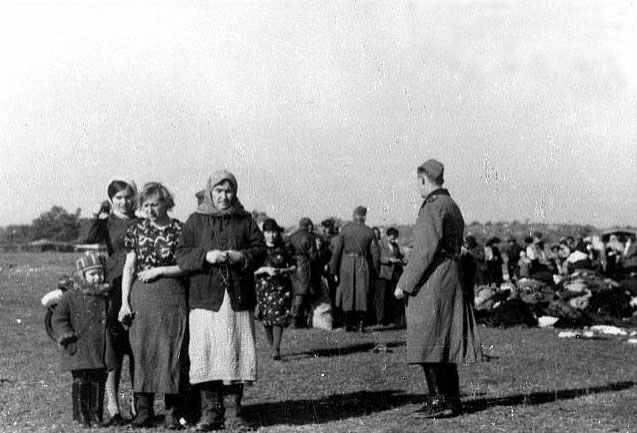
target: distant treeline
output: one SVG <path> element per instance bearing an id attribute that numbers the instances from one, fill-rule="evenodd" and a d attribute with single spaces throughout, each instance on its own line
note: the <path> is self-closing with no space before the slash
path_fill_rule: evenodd
<path id="1" fill-rule="evenodd" d="M 57 242 L 82 243 L 88 232 L 93 222 L 93 218 L 81 218 L 81 208 L 72 213 L 68 212 L 61 206 L 54 206 L 48 211 L 43 213 L 29 224 L 0 227 L 0 244 L 25 244 L 44 239 Z M 503 240 L 510 236 L 514 236 L 521 245 L 525 238 L 534 232 L 541 232 L 547 244 L 558 242 L 560 238 L 565 236 L 582 237 L 599 234 L 601 230 L 592 225 L 537 223 L 528 221 L 522 222 L 517 221 L 507 222 L 502 221 L 481 223 L 476 221 L 467 224 L 465 231 L 474 235 L 478 241 L 483 242 L 492 237 L 498 237 Z M 410 245 L 413 239 L 413 224 L 394 225 L 400 232 L 399 242 L 406 246 Z M 253 210 L 253 215 L 256 219 L 261 221 L 268 216 L 263 211 Z M 345 223 L 338 217 L 333 217 L 339 226 Z M 318 230 L 320 221 L 315 221 Z M 384 225 L 385 229 L 393 225 Z"/>

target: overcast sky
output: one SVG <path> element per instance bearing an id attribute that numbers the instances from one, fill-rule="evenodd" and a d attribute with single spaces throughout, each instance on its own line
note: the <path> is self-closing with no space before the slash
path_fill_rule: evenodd
<path id="1" fill-rule="evenodd" d="M 195 209 L 195 194 L 212 170 L 226 167 L 238 176 L 240 197 L 247 209 L 262 209 L 285 225 L 295 224 L 302 215 L 318 221 L 334 214 L 348 219 L 355 205 L 369 206 L 369 224 L 413 223 L 420 201 L 415 189 L 414 169 L 428 158 L 437 158 L 446 165 L 446 184 L 469 222 L 492 220 L 589 223 L 602 227 L 637 223 L 637 11 L 633 1 L 516 1 L 476 2 L 448 0 L 408 2 L 283 2 L 175 2 L 49 2 L 42 5 L 0 1 L 0 225 L 29 222 L 55 204 L 72 211 L 79 206 L 88 217 L 106 197 L 106 187 L 113 178 L 133 179 L 139 184 L 161 180 L 176 196 L 174 216 L 183 220 Z"/>

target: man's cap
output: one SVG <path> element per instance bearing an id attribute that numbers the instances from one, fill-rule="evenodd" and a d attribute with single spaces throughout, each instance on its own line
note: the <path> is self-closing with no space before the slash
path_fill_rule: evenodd
<path id="1" fill-rule="evenodd" d="M 354 216 L 365 217 L 367 213 L 367 208 L 363 206 L 358 206 L 354 209 L 353 214 Z"/>
<path id="2" fill-rule="evenodd" d="M 305 229 L 311 226 L 313 226 L 313 223 L 311 219 L 307 217 L 302 217 L 299 221 L 299 227 Z"/>
<path id="3" fill-rule="evenodd" d="M 429 159 L 421 165 L 417 170 L 426 174 L 429 178 L 438 183 L 440 183 L 443 181 L 444 171 L 444 165 L 438 161 L 434 159 Z"/>

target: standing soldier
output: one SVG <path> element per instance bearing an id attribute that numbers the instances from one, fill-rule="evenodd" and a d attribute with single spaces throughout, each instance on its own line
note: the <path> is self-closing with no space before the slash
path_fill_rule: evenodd
<path id="1" fill-rule="evenodd" d="M 294 294 L 291 313 L 293 320 L 293 327 L 298 328 L 303 328 L 307 327 L 307 323 L 311 300 L 311 296 L 315 294 L 317 289 L 315 285 L 316 277 L 314 274 L 318 257 L 317 243 L 313 234 L 313 223 L 308 217 L 302 217 L 299 222 L 299 229 L 290 235 L 287 241 L 293 253 L 296 264 L 296 270 L 290 275 Z"/>
<path id="2" fill-rule="evenodd" d="M 369 295 L 373 274 L 379 269 L 379 250 L 377 241 L 373 230 L 365 224 L 367 209 L 361 205 L 354 209 L 352 223 L 343 227 L 334 244 L 334 249 L 330 265 L 330 270 L 333 275 L 337 275 L 339 283 L 336 296 L 336 304 L 345 312 L 345 329 L 350 332 L 356 324 L 358 332 L 364 332 L 364 319 L 368 306 Z"/>
<path id="3" fill-rule="evenodd" d="M 436 160 L 428 160 L 417 169 L 417 183 L 419 192 L 424 199 L 414 229 L 414 246 L 408 263 L 395 291 L 395 295 L 398 300 L 408 295 L 407 314 L 407 363 L 422 365 L 430 393 L 430 399 L 422 410 L 424 416 L 428 418 L 456 416 L 461 413 L 457 362 L 476 362 L 482 359 L 481 347 L 472 309 L 463 292 L 462 272 L 459 259 L 463 240 L 464 220 L 459 208 L 451 198 L 448 191 L 442 188 L 444 166 Z"/>

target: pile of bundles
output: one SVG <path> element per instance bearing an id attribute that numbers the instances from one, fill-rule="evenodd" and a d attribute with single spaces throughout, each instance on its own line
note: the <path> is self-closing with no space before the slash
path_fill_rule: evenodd
<path id="1" fill-rule="evenodd" d="M 475 307 L 477 321 L 490 327 L 533 326 L 551 326 L 559 328 L 580 328 L 598 325 L 611 325 L 621 327 L 637 327 L 637 280 L 633 279 L 620 282 L 605 278 L 592 271 L 579 270 L 555 284 L 527 278 L 521 279 L 515 284 L 511 282 L 505 282 L 498 288 L 487 286 L 477 287 L 475 293 Z"/>

